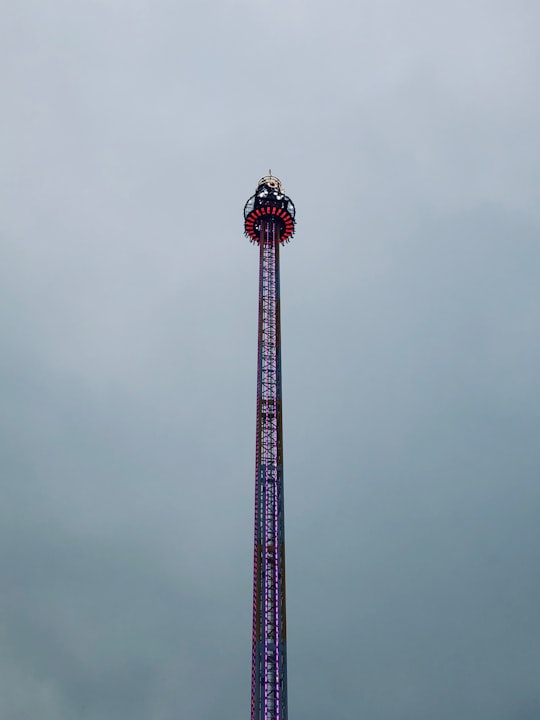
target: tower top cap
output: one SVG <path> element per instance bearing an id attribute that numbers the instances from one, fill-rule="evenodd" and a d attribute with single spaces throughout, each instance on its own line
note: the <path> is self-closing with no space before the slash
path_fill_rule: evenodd
<path id="1" fill-rule="evenodd" d="M 266 185 L 282 193 L 284 192 L 283 186 L 280 180 L 276 177 L 270 174 L 261 178 L 258 183 L 258 188 L 262 185 Z"/>

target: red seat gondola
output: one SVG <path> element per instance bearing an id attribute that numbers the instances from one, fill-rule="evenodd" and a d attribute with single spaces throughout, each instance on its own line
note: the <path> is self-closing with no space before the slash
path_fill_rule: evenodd
<path id="1" fill-rule="evenodd" d="M 280 241 L 284 242 L 290 239 L 294 232 L 294 221 L 290 214 L 284 209 L 269 205 L 265 207 L 254 210 L 249 214 L 245 221 L 245 227 L 246 235 L 255 242 L 259 242 L 260 219 L 265 216 L 271 215 L 279 219 L 279 224 L 281 227 Z"/>

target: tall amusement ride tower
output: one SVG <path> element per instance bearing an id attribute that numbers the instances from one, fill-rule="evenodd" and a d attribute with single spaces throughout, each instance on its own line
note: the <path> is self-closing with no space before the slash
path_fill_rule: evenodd
<path id="1" fill-rule="evenodd" d="M 259 301 L 255 485 L 253 612 L 251 706 L 251 720 L 287 720 L 287 679 L 285 557 L 282 434 L 282 397 L 279 262 L 280 246 L 291 239 L 295 228 L 295 209 L 291 200 L 285 195 L 280 180 L 270 174 L 259 181 L 255 194 L 247 202 L 244 209 L 245 235 L 259 247 L 260 258 L 259 273 Z"/>

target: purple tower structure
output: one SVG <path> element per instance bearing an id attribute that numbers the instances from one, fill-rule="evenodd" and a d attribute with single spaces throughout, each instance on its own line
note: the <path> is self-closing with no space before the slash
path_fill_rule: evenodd
<path id="1" fill-rule="evenodd" d="M 279 258 L 280 246 L 292 237 L 295 227 L 295 209 L 291 200 L 285 195 L 280 180 L 270 174 L 259 181 L 256 192 L 247 202 L 244 209 L 245 233 L 260 249 L 256 440 L 253 607 L 251 706 L 251 720 L 287 720 L 287 665 L 286 632 L 285 553 L 283 477 L 282 416 Z"/>

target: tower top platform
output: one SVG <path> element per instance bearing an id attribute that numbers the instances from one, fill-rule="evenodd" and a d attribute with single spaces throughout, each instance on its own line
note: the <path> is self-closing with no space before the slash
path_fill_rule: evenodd
<path id="1" fill-rule="evenodd" d="M 264 176 L 259 180 L 258 184 L 258 188 L 263 185 L 265 185 L 273 189 L 278 191 L 280 193 L 284 193 L 284 189 L 280 179 L 270 174 L 265 176 Z"/>
<path id="2" fill-rule="evenodd" d="M 295 206 L 289 197 L 285 195 L 282 183 L 276 176 L 272 175 L 270 170 L 270 174 L 263 176 L 259 181 L 255 193 L 247 202 L 244 208 L 245 233 L 250 240 L 256 244 L 260 243 L 261 231 L 264 222 L 272 222 L 277 226 L 279 242 L 283 243 L 288 242 L 294 233 L 295 225 Z"/>

